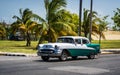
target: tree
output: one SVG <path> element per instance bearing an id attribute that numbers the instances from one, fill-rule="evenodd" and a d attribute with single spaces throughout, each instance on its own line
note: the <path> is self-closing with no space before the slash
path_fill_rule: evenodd
<path id="1" fill-rule="evenodd" d="M 103 31 L 107 30 L 107 25 L 109 24 L 108 21 L 105 20 L 109 17 L 107 16 L 109 15 L 105 16 L 101 19 L 99 17 L 99 30 L 100 34 L 99 41 L 99 45 L 101 42 L 101 37 L 102 35 L 105 40 L 105 37 L 103 33 Z"/>
<path id="2" fill-rule="evenodd" d="M 73 13 L 71 13 L 68 11 L 64 9 L 62 10 L 60 10 L 57 14 L 59 15 L 57 16 L 61 18 L 60 21 L 67 24 L 68 25 L 73 29 L 71 30 L 75 32 L 72 33 L 76 32 L 75 36 L 76 34 L 77 36 L 78 31 L 79 19 L 78 15 Z M 58 19 L 58 21 L 59 21 L 59 20 Z M 72 35 L 72 34 L 71 33 L 71 35 Z"/>
<path id="3" fill-rule="evenodd" d="M 55 41 L 55 40 L 57 36 L 57 35 L 54 34 L 55 32 L 53 28 L 52 27 L 53 23 L 56 23 L 54 22 L 55 20 L 55 19 L 57 11 L 58 11 L 62 8 L 60 7 L 65 7 L 66 5 L 66 1 L 64 0 L 44 0 L 46 11 L 46 19 L 47 23 L 45 24 L 48 24 L 48 31 L 47 32 L 49 36 L 48 37 L 48 41 L 50 42 Z M 53 37 L 54 40 L 52 40 Z"/>
<path id="4" fill-rule="evenodd" d="M 110 16 L 106 15 L 108 16 L 104 16 L 104 17 L 100 19 L 99 17 L 99 21 L 100 29 L 102 31 L 107 30 L 107 24 L 108 26 L 109 22 L 105 20 Z"/>
<path id="5" fill-rule="evenodd" d="M 37 23 L 33 20 L 37 19 L 42 20 L 38 15 L 34 14 L 31 10 L 27 9 L 26 8 L 23 12 L 22 9 L 19 10 L 20 16 L 21 17 L 16 16 L 16 15 L 12 17 L 15 19 L 17 19 L 16 22 L 15 22 L 12 24 L 13 32 L 17 32 L 15 31 L 21 32 L 21 31 L 25 34 L 26 38 L 27 41 L 26 46 L 30 46 L 31 44 L 31 40 L 30 36 L 35 25 L 36 27 Z"/>
<path id="6" fill-rule="evenodd" d="M 82 30 L 84 34 L 85 37 L 88 37 L 89 31 L 89 26 L 90 22 L 89 24 L 90 18 L 90 11 L 85 9 L 84 10 L 83 15 L 83 19 Z M 100 34 L 99 27 L 99 25 L 97 23 L 99 20 L 97 16 L 97 12 L 93 11 L 92 14 L 92 35 Z M 102 34 L 103 39 L 104 37 L 104 35 Z"/>
<path id="7" fill-rule="evenodd" d="M 66 16 L 66 14 L 65 16 L 64 10 L 60 9 L 66 6 L 66 0 L 44 0 L 46 12 L 46 18 L 45 22 L 41 23 L 45 25 L 41 27 L 45 29 L 42 29 L 41 36 L 41 37 L 39 41 L 40 44 L 42 42 L 42 40 L 46 40 L 50 42 L 55 42 L 57 37 L 65 35 L 76 35 L 74 31 L 73 32 L 71 25 L 70 27 L 70 23 L 68 24 L 69 23 L 64 21 L 64 20 Z M 61 14 L 63 14 L 64 12 L 64 15 Z M 40 41 L 41 39 L 41 42 Z"/>
<path id="8" fill-rule="evenodd" d="M 19 30 L 20 24 L 19 26 L 20 22 L 18 21 L 16 21 L 12 23 L 10 29 L 10 40 L 14 40 L 14 35 L 15 37 L 16 32 L 23 32 L 21 31 Z M 25 33 L 23 33 L 23 34 L 24 34 Z"/>
<path id="9" fill-rule="evenodd" d="M 114 17 L 113 15 L 112 19 L 114 22 L 115 26 L 113 27 L 115 30 L 119 30 L 120 32 L 120 8 L 117 8 L 117 11 L 114 11 Z"/>

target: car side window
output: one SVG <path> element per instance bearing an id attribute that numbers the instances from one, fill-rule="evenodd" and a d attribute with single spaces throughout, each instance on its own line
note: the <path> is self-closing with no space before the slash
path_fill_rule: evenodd
<path id="1" fill-rule="evenodd" d="M 65 41 L 67 43 L 74 43 L 73 39 L 69 38 L 66 38 Z"/>
<path id="2" fill-rule="evenodd" d="M 81 44 L 81 39 L 75 39 L 75 41 L 77 44 Z"/>
<path id="3" fill-rule="evenodd" d="M 82 39 L 82 43 L 85 44 L 89 44 L 89 41 L 86 39 Z"/>

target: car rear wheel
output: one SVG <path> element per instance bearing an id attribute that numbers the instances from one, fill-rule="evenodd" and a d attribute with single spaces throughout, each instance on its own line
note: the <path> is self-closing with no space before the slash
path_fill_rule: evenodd
<path id="1" fill-rule="evenodd" d="M 44 61 L 48 61 L 49 59 L 49 57 L 47 56 L 41 56 L 42 60 Z"/>
<path id="2" fill-rule="evenodd" d="M 100 53 L 99 52 L 96 56 L 95 54 L 95 59 L 99 58 L 100 57 Z"/>
<path id="3" fill-rule="evenodd" d="M 59 56 L 59 60 L 63 61 L 67 60 L 68 55 L 66 51 L 63 51 L 60 57 Z"/>
<path id="4" fill-rule="evenodd" d="M 90 59 L 94 59 L 96 57 L 94 56 L 96 55 L 92 54 L 87 56 L 89 60 Z"/>

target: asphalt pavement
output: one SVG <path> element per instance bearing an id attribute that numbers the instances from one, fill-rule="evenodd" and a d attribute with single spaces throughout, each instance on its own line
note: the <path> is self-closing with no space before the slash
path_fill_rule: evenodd
<path id="1" fill-rule="evenodd" d="M 100 57 L 96 59 L 89 59 L 86 57 L 79 57 L 78 59 L 74 60 L 73 61 L 70 57 L 68 60 L 64 61 L 59 61 L 59 59 L 53 58 L 52 57 L 49 61 L 45 62 L 39 57 L 24 57 L 8 56 L 0 56 L 0 75 L 120 75 L 120 54 L 107 54 L 103 55 L 100 55 Z"/>

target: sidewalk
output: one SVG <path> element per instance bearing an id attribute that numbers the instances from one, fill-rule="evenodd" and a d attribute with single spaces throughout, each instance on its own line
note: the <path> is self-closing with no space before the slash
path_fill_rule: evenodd
<path id="1" fill-rule="evenodd" d="M 0 56 L 17 56 L 30 57 L 37 57 L 37 53 L 35 54 L 29 54 L 21 53 L 17 53 L 5 52 L 0 52 Z M 120 54 L 120 49 L 101 49 L 101 54 Z"/>
<path id="2" fill-rule="evenodd" d="M 30 57 L 37 57 L 37 54 L 29 54 L 21 53 L 17 53 L 5 52 L 0 52 L 0 56 L 17 56 Z"/>
<path id="3" fill-rule="evenodd" d="M 101 54 L 120 54 L 120 49 L 101 49 L 102 53 L 101 51 Z"/>

